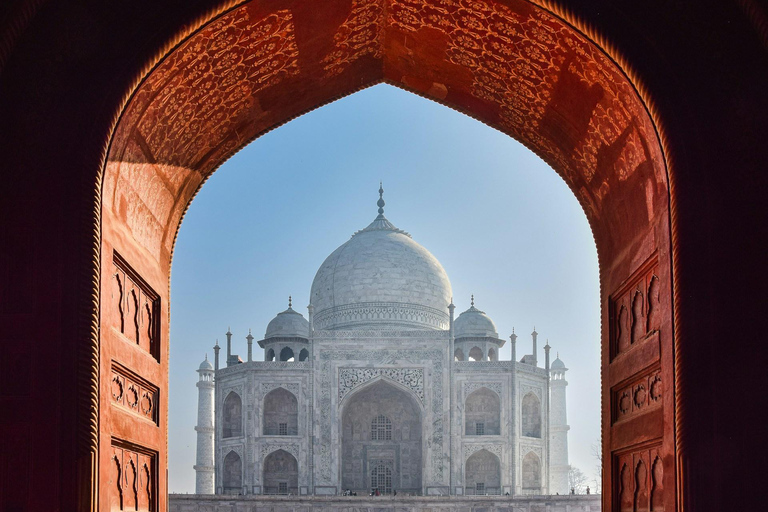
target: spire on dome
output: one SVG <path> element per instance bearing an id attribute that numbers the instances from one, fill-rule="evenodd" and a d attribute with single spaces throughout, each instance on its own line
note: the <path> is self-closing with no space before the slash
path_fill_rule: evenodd
<path id="1" fill-rule="evenodd" d="M 380 182 L 379 194 L 380 196 L 378 202 L 377 200 L 378 211 L 379 217 L 383 217 L 385 202 L 383 199 L 383 186 L 381 180 Z"/>
<path id="2" fill-rule="evenodd" d="M 474 296 L 472 293 L 471 298 L 471 306 L 474 307 Z"/>
<path id="3" fill-rule="evenodd" d="M 289 302 L 288 306 L 290 310 L 292 307 L 292 297 L 293 296 L 289 295 Z"/>

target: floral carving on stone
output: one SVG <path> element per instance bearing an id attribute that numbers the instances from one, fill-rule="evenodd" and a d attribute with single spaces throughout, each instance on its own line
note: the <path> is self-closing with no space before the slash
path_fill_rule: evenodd
<path id="1" fill-rule="evenodd" d="M 465 382 L 463 387 L 464 391 L 464 395 L 467 396 L 473 392 L 477 390 L 482 388 L 486 388 L 494 392 L 500 396 L 502 395 L 502 388 L 503 384 L 500 382 Z"/>
<path id="2" fill-rule="evenodd" d="M 463 452 L 464 458 L 464 463 L 473 454 L 481 450 L 486 450 L 494 454 L 501 460 L 503 448 L 501 444 L 465 444 Z"/>
<path id="3" fill-rule="evenodd" d="M 424 372 L 423 368 L 339 368 L 338 383 L 338 397 L 340 405 L 346 395 L 354 389 L 378 377 L 385 377 L 402 385 L 412 390 L 419 399 L 422 404 L 424 403 Z"/>
<path id="4" fill-rule="evenodd" d="M 656 403 L 661 398 L 663 390 L 663 386 L 661 377 L 660 373 L 654 376 L 651 380 L 650 387 L 650 399 Z"/>

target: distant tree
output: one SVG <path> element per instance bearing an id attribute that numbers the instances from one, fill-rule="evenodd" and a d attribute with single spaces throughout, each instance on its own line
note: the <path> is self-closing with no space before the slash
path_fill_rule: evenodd
<path id="1" fill-rule="evenodd" d="M 603 471 L 602 458 L 602 454 L 601 439 L 597 439 L 591 446 L 591 451 L 593 456 L 597 462 L 595 469 L 596 475 L 594 493 L 599 495 L 601 487 Z"/>
<path id="2" fill-rule="evenodd" d="M 589 482 L 588 477 L 579 469 L 573 466 L 571 466 L 568 474 L 569 486 L 570 489 L 574 489 L 576 494 L 586 494 L 586 488 Z"/>

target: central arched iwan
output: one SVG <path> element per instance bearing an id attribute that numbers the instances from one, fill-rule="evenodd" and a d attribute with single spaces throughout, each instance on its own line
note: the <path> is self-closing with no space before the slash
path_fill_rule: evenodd
<path id="1" fill-rule="evenodd" d="M 143 439 L 135 452 L 149 454 L 159 460 L 153 490 L 165 489 L 167 381 L 169 275 L 174 241 L 184 212 L 206 178 L 231 155 L 258 136 L 306 112 L 365 87 L 384 82 L 429 98 L 473 117 L 525 144 L 561 175 L 580 202 L 592 227 L 600 263 L 602 319 L 602 397 L 605 508 L 618 504 L 620 488 L 617 467 L 658 467 L 664 483 L 641 482 L 643 489 L 664 488 L 668 494 L 653 498 L 672 510 L 675 504 L 673 365 L 672 287 L 668 175 L 654 122 L 627 73 L 595 43 L 556 14 L 526 1 L 414 0 L 343 0 L 322 2 L 249 2 L 215 12 L 194 30 L 179 36 L 139 80 L 123 109 L 112 136 L 103 177 L 102 206 L 100 389 L 109 391 L 111 381 L 135 374 L 159 390 L 157 424 L 111 407 L 112 393 L 100 393 L 100 500 L 104 509 L 118 489 L 110 488 L 110 453 L 122 440 Z M 132 305 L 122 301 L 132 289 L 141 300 L 139 313 L 128 318 Z M 127 324 L 152 338 L 146 345 L 125 333 Z"/>

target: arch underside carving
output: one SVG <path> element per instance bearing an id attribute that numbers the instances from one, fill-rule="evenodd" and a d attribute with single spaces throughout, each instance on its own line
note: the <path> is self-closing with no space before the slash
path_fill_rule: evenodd
<path id="1" fill-rule="evenodd" d="M 645 262 L 657 256 L 653 295 L 655 331 L 636 322 L 633 343 L 642 344 L 655 334 L 670 359 L 641 362 L 634 367 L 662 366 L 671 387 L 672 329 L 668 183 L 664 159 L 653 120 L 626 73 L 591 41 L 557 16 L 524 0 L 467 2 L 460 0 L 354 0 L 324 4 L 320 23 L 315 2 L 298 2 L 288 7 L 248 1 L 214 18 L 177 45 L 144 77 L 125 106 L 113 134 L 104 169 L 102 193 L 102 254 L 117 250 L 132 257 L 131 264 L 153 276 L 168 276 L 176 234 L 189 202 L 207 177 L 224 161 L 251 140 L 301 114 L 367 86 L 382 82 L 397 86 L 459 110 L 519 140 L 552 166 L 579 199 L 592 228 L 600 259 L 603 308 L 611 314 L 610 297 Z M 664 428 L 653 435 L 667 455 L 674 450 L 671 392 L 664 395 Z M 611 410 L 613 395 L 605 383 L 603 409 Z M 674 468 L 664 473 L 666 489 L 674 488 Z M 629 381 L 631 374 L 611 377 L 608 370 L 604 382 Z M 118 286 L 102 275 L 102 289 Z M 610 445 L 609 427 L 603 438 L 611 451 L 622 447 Z M 650 352 L 635 349 L 625 360 Z M 603 347 L 615 333 L 603 332 Z M 167 290 L 160 291 L 163 304 L 168 304 Z"/>

